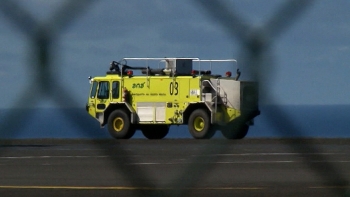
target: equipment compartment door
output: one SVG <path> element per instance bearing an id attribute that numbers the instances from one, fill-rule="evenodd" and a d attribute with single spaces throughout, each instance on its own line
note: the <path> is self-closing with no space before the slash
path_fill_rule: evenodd
<path id="1" fill-rule="evenodd" d="M 166 108 L 165 107 L 166 103 L 164 102 L 138 102 L 137 105 L 137 112 L 139 119 L 140 122 L 149 122 L 164 123 L 165 121 L 165 112 Z"/>

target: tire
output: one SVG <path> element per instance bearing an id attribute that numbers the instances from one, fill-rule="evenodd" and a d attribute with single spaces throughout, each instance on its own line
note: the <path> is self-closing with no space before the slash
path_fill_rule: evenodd
<path id="1" fill-rule="evenodd" d="M 130 123 L 130 119 L 128 115 L 125 111 L 121 110 L 115 110 L 117 111 L 113 111 L 108 118 L 108 130 L 111 136 L 115 138 L 116 139 L 127 139 L 131 138 L 134 134 L 136 130 L 134 126 Z"/>
<path id="2" fill-rule="evenodd" d="M 210 120 L 209 114 L 203 109 L 195 109 L 191 114 L 188 121 L 188 128 L 191 135 L 196 139 L 209 139 L 215 134 L 215 130 L 212 127 Z"/>
<path id="3" fill-rule="evenodd" d="M 235 125 L 229 125 L 221 127 L 221 132 L 225 138 L 230 139 L 242 139 L 247 135 L 249 128 L 250 127 L 246 124 L 244 124 L 239 126 Z"/>
<path id="4" fill-rule="evenodd" d="M 165 137 L 168 133 L 169 129 L 169 126 L 167 125 L 143 125 L 141 128 L 141 130 L 144 136 L 149 139 L 161 139 Z"/>

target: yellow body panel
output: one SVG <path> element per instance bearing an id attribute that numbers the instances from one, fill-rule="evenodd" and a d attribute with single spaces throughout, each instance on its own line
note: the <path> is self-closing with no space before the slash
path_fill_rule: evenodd
<path id="1" fill-rule="evenodd" d="M 113 82 L 120 82 L 119 93 L 119 98 L 112 98 L 112 88 L 109 89 L 109 98 L 99 98 L 95 95 L 89 97 L 88 104 L 90 106 L 88 111 L 90 115 L 98 119 L 97 114 L 99 113 L 103 113 L 110 103 L 114 103 L 123 102 L 123 90 L 126 89 L 129 97 L 128 104 L 137 112 L 142 106 L 145 103 L 152 106 L 152 102 L 156 106 L 160 104 L 165 107 L 164 114 L 165 117 L 158 123 L 173 124 L 181 124 L 184 122 L 182 114 L 191 102 L 192 103 L 201 102 L 201 92 L 200 85 L 203 79 L 207 79 L 207 77 L 177 76 L 179 77 L 161 76 L 136 76 L 132 77 L 115 75 L 108 75 L 104 77 L 94 77 L 94 83 L 103 82 L 108 82 L 111 88 Z M 216 122 L 220 124 L 225 124 L 240 116 L 240 111 L 236 109 L 231 108 L 221 105 L 221 109 L 215 115 Z M 153 119 L 148 122 L 156 123 L 156 116 L 150 119 Z M 157 110 L 155 106 L 154 108 L 145 108 L 145 110 Z M 98 92 L 100 87 L 97 87 L 96 93 Z M 106 107 L 97 107 L 103 105 Z M 92 86 L 90 92 L 92 91 L 93 85 Z"/>
<path id="2" fill-rule="evenodd" d="M 100 77 L 95 77 L 93 80 L 87 107 L 88 113 L 99 121 L 101 125 L 106 122 L 106 118 L 104 117 L 105 111 L 111 104 L 127 103 L 129 108 L 137 117 L 134 123 L 141 124 L 184 124 L 187 120 L 183 120 L 184 116 L 184 112 L 190 104 L 200 103 L 210 105 L 209 109 L 213 118 L 211 122 L 215 124 L 224 125 L 232 121 L 241 115 L 241 111 L 224 104 L 223 103 L 215 105 L 215 94 L 212 94 L 212 102 L 206 100 L 201 86 L 203 80 L 210 80 L 210 76 L 179 76 L 175 77 L 171 76 L 122 76 L 115 74 L 107 74 L 106 76 Z M 103 87 L 109 93 L 102 98 L 97 96 Z M 118 91 L 119 92 L 115 93 L 114 86 L 116 82 Z M 106 83 L 108 88 L 101 85 L 101 83 Z M 128 98 L 125 100 L 123 95 L 126 93 Z"/>
<path id="3" fill-rule="evenodd" d="M 165 117 L 163 122 L 167 124 L 176 123 L 182 124 L 182 116 L 180 112 L 184 111 L 190 102 L 200 102 L 200 92 L 199 88 L 200 78 L 194 78 L 190 76 L 182 77 L 156 76 L 150 77 L 135 77 L 129 78 L 127 77 L 123 79 L 123 85 L 128 91 L 131 97 L 130 103 L 133 108 L 137 110 L 143 103 L 154 103 L 154 105 L 159 105 L 165 106 Z M 154 117 L 153 120 L 157 120 Z"/>
<path id="4" fill-rule="evenodd" d="M 203 79 L 207 79 L 207 77 L 177 76 L 179 77 L 161 76 L 136 76 L 132 77 L 115 75 L 108 75 L 104 77 L 95 77 L 93 82 L 99 82 L 103 81 L 111 84 L 116 81 L 120 83 L 119 89 L 120 93 L 119 98 L 112 98 L 112 89 L 109 90 L 109 99 L 101 98 L 97 98 L 96 95 L 89 97 L 88 102 L 89 107 L 88 112 L 90 115 L 98 119 L 97 113 L 103 113 L 106 108 L 112 103 L 123 102 L 123 90 L 125 87 L 130 98 L 128 102 L 133 109 L 137 112 L 138 107 L 143 103 L 160 103 L 165 105 L 165 119 L 161 123 L 170 124 L 181 124 L 183 123 L 181 112 L 185 111 L 189 104 L 201 102 L 202 93 L 200 87 L 200 85 Z M 219 124 L 223 125 L 231 121 L 240 116 L 240 110 L 239 110 L 222 105 L 220 105 L 214 119 Z M 98 108 L 99 105 L 105 105 L 105 108 Z M 155 118 L 150 122 L 155 123 Z M 90 92 L 91 92 L 93 87 L 92 85 Z M 97 89 L 98 92 L 99 87 Z"/>

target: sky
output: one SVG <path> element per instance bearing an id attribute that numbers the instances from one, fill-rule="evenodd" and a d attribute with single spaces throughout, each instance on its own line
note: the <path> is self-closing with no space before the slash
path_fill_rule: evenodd
<path id="1" fill-rule="evenodd" d="M 337 105 L 350 104 L 349 78 L 350 68 L 350 2 L 346 0 L 316 0 L 292 20 L 288 19 L 288 9 L 281 15 L 276 14 L 287 1 L 279 0 L 239 0 L 223 1 L 228 12 L 239 17 L 239 23 L 222 19 L 223 12 L 216 12 L 213 0 L 209 6 L 203 1 L 177 0 L 150 0 L 146 1 L 132 0 L 124 1 L 100 0 L 78 8 L 79 13 L 65 26 L 51 30 L 59 32 L 52 43 L 53 51 L 51 69 L 53 78 L 68 92 L 73 101 L 58 106 L 55 97 L 59 94 L 39 94 L 40 89 L 30 81 L 38 74 L 32 38 L 25 32 L 33 32 L 35 27 L 10 17 L 0 10 L 0 77 L 3 81 L 0 86 L 0 108 L 9 108 L 16 107 L 16 101 L 21 100 L 28 107 L 83 107 L 87 101 L 89 88 L 88 76 L 100 76 L 105 74 L 111 61 L 129 57 L 197 57 L 201 59 L 236 59 L 242 72 L 242 79 L 248 80 L 255 79 L 251 73 L 251 67 L 246 59 L 248 54 L 244 39 L 249 38 L 251 32 L 255 32 L 254 36 L 266 36 L 269 47 L 264 51 L 258 79 L 261 86 L 261 104 L 306 105 Z M 56 24 L 59 18 L 71 16 L 63 12 L 57 14 L 66 1 L 58 0 L 20 0 L 15 2 L 23 9 L 22 16 L 29 16 L 47 28 Z M 286 20 L 284 27 L 273 29 L 275 19 Z M 26 101 L 28 92 L 37 96 L 38 102 Z M 271 32 L 277 29 L 278 33 Z"/>

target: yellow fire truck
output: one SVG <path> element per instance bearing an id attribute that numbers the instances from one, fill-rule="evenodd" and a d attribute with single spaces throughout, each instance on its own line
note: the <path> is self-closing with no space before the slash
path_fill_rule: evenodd
<path id="1" fill-rule="evenodd" d="M 89 77 L 91 85 L 90 93 L 86 107 L 87 112 L 100 123 L 101 127 L 107 125 L 109 133 L 116 139 L 127 139 L 132 137 L 136 130 L 141 130 L 144 136 L 149 139 L 162 139 L 168 134 L 170 125 L 187 125 L 190 133 L 195 139 L 210 139 L 218 129 L 227 139 L 240 139 L 245 137 L 251 124 L 253 126 L 253 118 L 260 114 L 258 106 L 258 83 L 250 81 L 239 81 L 240 73 L 239 69 L 236 70 L 236 76 L 231 76 L 233 72 L 229 71 L 223 75 L 211 73 L 212 68 L 219 70 L 219 64 L 232 64 L 232 69 L 237 62 L 233 59 L 219 60 L 203 60 L 196 58 L 125 58 L 118 62 L 116 61 L 111 62 L 109 70 L 105 76 L 95 77 Z M 203 70 L 204 66 L 208 66 L 210 70 Z M 135 62 L 132 67 L 130 62 Z M 193 69 L 196 65 L 197 70 Z"/>

